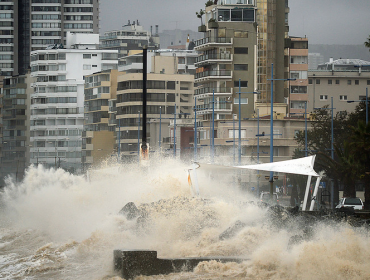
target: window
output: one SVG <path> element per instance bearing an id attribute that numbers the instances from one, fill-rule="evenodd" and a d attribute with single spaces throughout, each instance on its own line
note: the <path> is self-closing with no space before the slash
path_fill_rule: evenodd
<path id="1" fill-rule="evenodd" d="M 355 80 L 355 85 L 359 85 L 359 80 Z"/>
<path id="2" fill-rule="evenodd" d="M 352 81 L 351 80 L 347 80 L 347 85 L 351 85 Z"/>
<path id="3" fill-rule="evenodd" d="M 332 80 L 330 78 L 328 81 L 329 86 L 330 85 L 332 84 Z"/>
<path id="4" fill-rule="evenodd" d="M 295 73 L 291 72 L 290 74 L 290 78 L 293 79 L 299 79 L 299 73 Z"/>
<path id="5" fill-rule="evenodd" d="M 307 93 L 307 86 L 291 86 L 291 93 Z"/>
<path id="6" fill-rule="evenodd" d="M 167 84 L 167 89 L 169 89 L 174 90 L 175 88 L 175 81 L 168 81 Z"/>
<path id="7" fill-rule="evenodd" d="M 367 85 L 370 85 L 370 80 L 367 80 Z"/>
<path id="8" fill-rule="evenodd" d="M 248 104 L 248 98 L 240 98 L 240 104 Z M 234 98 L 234 104 L 239 104 L 239 98 Z"/>
<path id="9" fill-rule="evenodd" d="M 313 84 L 313 80 L 311 79 L 309 79 L 308 82 L 309 84 Z"/>
<path id="10" fill-rule="evenodd" d="M 347 99 L 347 95 L 340 95 L 340 100 L 342 101 L 346 101 Z"/>
<path id="11" fill-rule="evenodd" d="M 340 84 L 340 80 L 336 79 L 338 80 L 335 81 L 338 86 Z"/>
<path id="12" fill-rule="evenodd" d="M 83 70 L 91 70 L 91 65 L 87 64 L 84 64 L 83 66 Z"/>
<path id="13" fill-rule="evenodd" d="M 235 47 L 234 50 L 234 54 L 248 54 L 248 48 L 242 47 Z"/>
<path id="14" fill-rule="evenodd" d="M 307 64 L 308 62 L 308 57 L 306 56 L 291 56 L 290 61 L 291 64 Z"/>
<path id="15" fill-rule="evenodd" d="M 248 81 L 240 81 L 240 87 L 248 87 Z M 239 87 L 239 81 L 234 81 L 234 87 Z"/>
<path id="16" fill-rule="evenodd" d="M 83 54 L 83 59 L 91 59 L 91 54 Z"/>
<path id="17" fill-rule="evenodd" d="M 234 70 L 247 71 L 248 71 L 248 64 L 234 64 Z"/>
<path id="18" fill-rule="evenodd" d="M 320 79 L 316 79 L 316 84 L 320 84 Z"/>
<path id="19" fill-rule="evenodd" d="M 323 100 L 328 100 L 328 96 L 326 95 L 320 95 L 320 100 L 325 101 Z"/>

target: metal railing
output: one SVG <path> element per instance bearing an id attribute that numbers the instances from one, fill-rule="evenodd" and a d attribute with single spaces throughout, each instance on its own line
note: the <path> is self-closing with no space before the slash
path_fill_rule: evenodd
<path id="1" fill-rule="evenodd" d="M 231 77 L 232 75 L 231 70 L 209 70 L 207 71 L 206 71 L 198 73 L 195 74 L 195 79 L 196 79 L 213 76 L 220 77 Z"/>
<path id="2" fill-rule="evenodd" d="M 232 42 L 232 38 L 230 37 L 207 37 L 195 41 L 195 46 L 197 47 L 202 45 L 211 43 L 224 44 L 231 44 Z"/>

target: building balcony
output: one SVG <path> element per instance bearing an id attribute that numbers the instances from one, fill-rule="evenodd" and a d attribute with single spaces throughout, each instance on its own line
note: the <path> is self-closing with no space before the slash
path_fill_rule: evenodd
<path id="1" fill-rule="evenodd" d="M 119 65 L 119 69 L 120 71 L 137 70 L 142 70 L 143 68 L 143 63 L 130 63 L 132 64 L 123 65 Z"/>
<path id="2" fill-rule="evenodd" d="M 232 79 L 232 71 L 230 70 L 210 70 L 201 72 L 195 74 L 195 82 L 199 82 L 211 79 L 217 79 L 215 80 L 226 79 Z"/>
<path id="3" fill-rule="evenodd" d="M 226 97 L 224 96 L 228 97 L 233 95 L 233 88 L 216 88 L 204 87 L 200 87 L 202 88 L 197 88 L 195 91 L 195 97 L 198 99 L 200 99 L 212 97 L 214 91 L 215 96 L 219 97 L 221 96 Z"/>
<path id="4" fill-rule="evenodd" d="M 198 67 L 204 65 L 218 63 L 232 63 L 233 59 L 233 55 L 227 52 L 223 53 L 211 54 L 200 55 L 200 56 L 196 58 L 196 63 L 194 64 Z"/>
<path id="5" fill-rule="evenodd" d="M 212 114 L 214 109 L 214 113 L 217 114 L 225 114 L 227 115 L 232 113 L 232 104 L 224 104 L 226 103 L 219 104 L 215 102 L 215 107 L 213 110 L 212 104 L 205 104 L 201 106 L 197 107 L 197 115 L 201 115 Z"/>
<path id="6" fill-rule="evenodd" d="M 223 46 L 227 47 L 231 47 L 233 42 L 233 38 L 223 37 L 208 37 L 200 39 L 196 41 L 195 42 L 195 47 L 194 49 L 198 51 L 201 51 L 217 47 L 223 47 Z"/>

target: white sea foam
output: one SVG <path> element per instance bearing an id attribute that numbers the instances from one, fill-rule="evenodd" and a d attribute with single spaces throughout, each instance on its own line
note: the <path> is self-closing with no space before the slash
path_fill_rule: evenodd
<path id="1" fill-rule="evenodd" d="M 301 224 L 291 223 L 279 228 L 270 221 L 267 209 L 248 203 L 254 197 L 240 190 L 233 184 L 232 173 L 220 171 L 213 175 L 198 169 L 198 176 L 201 198 L 191 197 L 187 179 L 187 165 L 171 160 L 164 160 L 143 169 L 136 164 L 106 167 L 96 171 L 91 170 L 88 177 L 71 175 L 61 170 L 45 169 L 41 166 L 29 168 L 23 181 L 19 183 L 9 182 L 2 196 L 2 203 L 5 207 L 1 213 L 1 220 L 7 220 L 8 224 L 2 224 L 0 231 L 0 279 L 105 279 L 120 279 L 113 270 L 113 249 L 144 249 L 157 250 L 159 257 L 237 256 L 250 259 L 240 264 L 209 262 L 202 263 L 192 272 L 185 272 L 162 276 L 140 277 L 136 279 L 370 279 L 370 240 L 367 230 L 351 227 L 344 223 L 336 226 L 321 224 L 315 225 L 312 235 L 302 242 L 288 247 L 290 237 L 302 233 Z M 128 202 L 133 202 L 148 215 L 141 227 L 135 220 L 128 220 L 117 212 Z M 246 226 L 229 238 L 220 241 L 219 235 L 238 220 Z"/>

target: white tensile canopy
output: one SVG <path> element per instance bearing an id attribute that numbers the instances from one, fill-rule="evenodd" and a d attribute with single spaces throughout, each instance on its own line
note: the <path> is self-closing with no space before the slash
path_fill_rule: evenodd
<path id="1" fill-rule="evenodd" d="M 284 161 L 268 163 L 254 165 L 234 166 L 237 168 L 249 169 L 256 170 L 267 171 L 287 173 L 303 175 L 319 177 L 320 175 L 315 172 L 313 168 L 315 159 L 315 155 L 312 156 Z"/>
<path id="2" fill-rule="evenodd" d="M 313 169 L 316 155 L 311 156 L 289 160 L 277 162 L 268 163 L 252 165 L 235 166 L 231 167 L 230 166 L 208 165 L 210 164 L 203 165 L 203 164 L 188 170 L 194 170 L 199 167 L 210 168 L 235 169 L 234 168 L 255 170 L 275 172 L 304 175 L 308 176 L 308 177 L 302 209 L 304 212 L 306 209 L 307 202 L 311 181 L 312 176 L 317 177 L 315 186 L 310 207 L 310 211 L 312 211 L 314 207 L 319 184 L 322 177 Z M 196 185 L 197 191 L 198 196 L 200 191 Z M 190 185 L 192 183 L 189 181 Z"/>
<path id="3" fill-rule="evenodd" d="M 237 168 L 266 171 L 288 173 L 292 174 L 307 175 L 308 177 L 302 209 L 305 212 L 306 208 L 308 196 L 312 176 L 317 177 L 317 178 L 310 208 L 309 210 L 312 211 L 314 207 L 316 199 L 318 188 L 321 178 L 319 174 L 317 174 L 313 168 L 315 160 L 316 155 L 313 156 L 277 162 L 253 165 L 235 166 Z"/>

